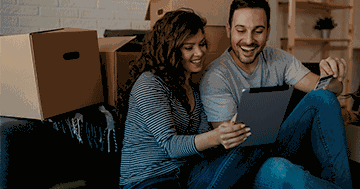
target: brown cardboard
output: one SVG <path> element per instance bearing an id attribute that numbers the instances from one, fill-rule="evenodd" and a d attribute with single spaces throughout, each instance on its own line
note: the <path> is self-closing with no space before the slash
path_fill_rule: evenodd
<path id="1" fill-rule="evenodd" d="M 103 88 L 101 80 L 101 66 L 99 58 L 99 51 L 96 31 L 72 28 L 62 28 L 57 30 L 37 32 L 26 34 L 4 36 L 0 37 L 1 47 L 0 67 L 1 69 L 1 89 L 0 102 L 1 106 L 0 115 L 14 117 L 20 117 L 45 120 L 50 117 L 98 103 L 104 102 L 103 92 Z"/>
<path id="2" fill-rule="evenodd" d="M 350 159 L 359 163 L 360 163 L 360 126 L 348 124 L 349 125 L 345 125 L 346 134 L 347 142 L 347 150 L 349 158 Z"/>
<path id="3" fill-rule="evenodd" d="M 123 46 L 131 41 L 136 36 L 128 36 L 124 37 L 112 37 L 100 38 L 98 39 L 100 51 L 100 57 L 101 63 L 105 71 L 106 80 L 107 84 L 107 90 L 104 91 L 105 100 L 109 105 L 115 106 L 117 98 L 118 88 L 125 84 L 129 77 L 129 62 L 136 59 L 140 54 L 140 52 L 121 52 L 119 49 Z M 207 37 L 209 44 L 208 52 L 206 56 L 205 63 L 204 67 L 208 65 L 211 61 L 218 57 L 230 46 L 230 42 L 226 35 L 226 31 L 224 26 L 206 26 L 205 29 L 205 36 Z M 199 81 L 202 73 L 198 73 L 193 76 L 195 82 Z"/>
<path id="4" fill-rule="evenodd" d="M 208 41 L 208 48 L 207 53 L 205 59 L 203 70 L 208 66 L 209 62 L 210 63 L 217 58 L 229 47 L 230 47 L 230 40 L 227 36 L 225 26 L 206 26 L 205 29 L 205 34 L 206 38 Z M 202 72 L 195 74 L 193 74 L 193 81 L 198 84 L 200 80 L 203 73 L 203 71 Z"/>
<path id="5" fill-rule="evenodd" d="M 207 25 L 224 26 L 227 24 L 230 7 L 232 0 L 190 0 L 150 0 L 150 22 L 151 26 L 160 18 L 167 12 L 178 9 L 183 7 L 186 8 L 191 8 L 198 14 L 203 17 L 207 18 Z"/>
<path id="6" fill-rule="evenodd" d="M 124 85 L 127 80 L 130 76 L 129 71 L 129 63 L 131 60 L 135 60 L 138 55 L 140 55 L 140 52 L 119 52 L 118 50 L 123 46 L 129 42 L 137 36 L 127 36 L 125 37 L 114 37 L 100 38 L 98 39 L 99 45 L 100 57 L 101 63 L 104 69 L 106 77 L 107 88 L 104 92 L 105 96 L 105 101 L 110 105 L 115 106 L 117 99 L 117 93 L 119 86 Z"/>

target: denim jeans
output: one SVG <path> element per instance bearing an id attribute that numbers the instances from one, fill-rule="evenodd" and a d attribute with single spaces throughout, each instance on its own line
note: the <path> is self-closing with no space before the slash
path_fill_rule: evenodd
<path id="1" fill-rule="evenodd" d="M 195 166 L 190 175 L 188 183 L 188 188 L 231 188 L 235 186 L 248 188 L 252 187 L 265 188 L 269 186 L 268 188 L 294 188 L 335 188 L 339 186 L 346 189 L 352 189 L 352 184 L 348 159 L 346 151 L 346 135 L 340 105 L 335 95 L 331 92 L 322 89 L 315 91 L 311 91 L 303 98 L 284 122 L 281 127 L 277 141 L 273 144 L 245 147 L 237 147 L 227 151 L 223 154 L 216 158 L 206 160 Z M 287 171 L 286 177 L 280 183 L 278 175 L 283 175 L 279 168 L 274 162 L 280 162 Z M 274 174 L 274 171 L 263 171 L 267 169 L 279 170 L 278 174 Z M 282 157 L 276 159 L 271 157 Z M 268 184 L 273 182 L 273 186 Z"/>
<path id="2" fill-rule="evenodd" d="M 275 157 L 273 158 L 269 158 L 262 166 L 257 174 L 255 179 L 254 188 L 259 189 L 281 189 L 286 188 L 321 189 L 341 189 L 341 187 L 336 185 L 331 182 L 321 179 L 310 174 L 309 171 L 305 171 L 303 167 L 295 164 L 284 158 Z"/>
<path id="3" fill-rule="evenodd" d="M 340 188 L 351 189 L 352 185 L 349 164 L 346 149 L 346 139 L 345 130 L 339 103 L 336 97 L 332 92 L 322 90 L 312 91 L 307 94 L 295 108 L 282 125 L 276 143 L 257 146 L 237 147 L 228 150 L 222 149 L 218 149 L 201 161 L 190 166 L 181 168 L 182 173 L 181 177 L 189 178 L 182 184 L 183 188 L 217 188 L 221 189 L 228 188 L 334 188 Z M 182 181 L 171 176 L 171 180 L 176 181 L 171 187 Z M 164 177 L 160 177 L 157 179 L 164 179 Z M 190 174 L 183 174 L 187 172 Z"/>

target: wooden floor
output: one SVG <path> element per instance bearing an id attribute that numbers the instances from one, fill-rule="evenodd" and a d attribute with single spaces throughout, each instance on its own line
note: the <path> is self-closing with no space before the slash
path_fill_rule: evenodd
<path id="1" fill-rule="evenodd" d="M 58 184 L 51 188 L 52 189 L 74 189 L 76 188 L 81 189 L 86 187 L 86 182 L 83 180 L 79 180 L 77 181 L 66 183 L 64 183 Z"/>

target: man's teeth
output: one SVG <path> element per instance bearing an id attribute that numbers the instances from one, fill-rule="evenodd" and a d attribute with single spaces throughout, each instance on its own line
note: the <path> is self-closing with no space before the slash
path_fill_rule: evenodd
<path id="1" fill-rule="evenodd" d="M 196 64 L 201 62 L 201 60 L 195 60 L 197 61 L 193 61 L 191 62 Z"/>
<path id="2" fill-rule="evenodd" d="M 242 49 L 248 51 L 254 50 L 256 48 L 254 47 L 247 47 L 241 46 Z"/>

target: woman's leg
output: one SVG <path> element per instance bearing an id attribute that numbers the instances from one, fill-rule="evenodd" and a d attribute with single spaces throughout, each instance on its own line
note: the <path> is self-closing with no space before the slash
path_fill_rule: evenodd
<path id="1" fill-rule="evenodd" d="M 303 166 L 310 171 L 314 175 L 332 182 L 344 188 L 352 188 L 351 176 L 347 154 L 346 137 L 345 130 L 339 103 L 336 97 L 333 93 L 326 90 L 312 91 L 305 96 L 285 121 L 281 127 L 277 141 L 277 153 L 274 155 L 284 157 L 292 162 Z M 320 170 L 318 175 L 316 169 Z"/>
<path id="2" fill-rule="evenodd" d="M 271 145 L 262 145 L 260 146 L 238 147 L 228 150 L 223 149 L 221 150 L 218 149 L 213 151 L 212 155 L 208 156 L 199 163 L 192 166 L 187 170 L 191 174 L 188 178 L 188 184 L 187 188 L 194 188 L 198 189 L 209 188 L 217 188 L 221 189 L 228 188 L 240 188 L 238 187 L 252 188 L 255 177 L 262 164 L 271 156 Z"/>
<path id="3" fill-rule="evenodd" d="M 311 175 L 308 171 L 306 171 L 300 166 L 293 164 L 289 161 L 283 158 L 269 158 L 262 166 L 259 171 L 255 179 L 254 188 L 259 189 L 275 189 L 292 188 L 311 189 L 315 188 L 318 189 L 341 189 L 341 188 L 328 181 L 321 179 Z"/>
<path id="4" fill-rule="evenodd" d="M 120 188 L 125 189 L 169 189 L 167 188 L 176 189 L 180 189 L 184 187 L 181 187 L 181 183 L 182 184 L 178 174 L 180 172 L 177 170 L 157 177 L 147 179 L 142 181 L 131 183 L 128 184 Z"/>

